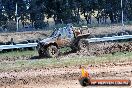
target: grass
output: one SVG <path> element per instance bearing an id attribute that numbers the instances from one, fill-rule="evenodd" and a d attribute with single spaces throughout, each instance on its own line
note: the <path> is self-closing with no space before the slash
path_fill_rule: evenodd
<path id="1" fill-rule="evenodd" d="M 8 57 L 12 58 L 13 57 L 26 56 L 33 56 L 37 55 L 37 52 L 33 50 L 29 51 L 29 50 L 25 51 L 15 51 L 3 53 L 0 53 L 0 56 L 1 58 Z"/>
<path id="2" fill-rule="evenodd" d="M 0 71 L 7 71 L 16 70 L 20 71 L 18 70 L 29 69 L 33 69 L 45 67 L 57 67 L 70 66 L 85 65 L 94 64 L 98 64 L 106 62 L 117 62 L 119 60 L 132 60 L 132 52 L 126 52 L 125 54 L 123 53 L 115 53 L 115 55 L 107 54 L 109 55 L 97 56 L 99 57 L 95 56 L 88 57 L 84 56 L 80 57 L 75 56 L 74 58 L 70 58 L 66 57 L 65 59 L 64 56 L 62 60 L 62 58 L 60 59 L 51 58 L 43 59 L 26 60 L 22 60 L 10 61 L 4 61 L 0 63 Z M 18 55 L 16 56 L 27 55 L 33 55 L 37 52 L 31 51 L 24 51 L 26 52 L 22 52 L 18 53 L 12 52 L 5 54 L 4 55 L 8 55 L 9 53 L 9 57 L 11 54 L 11 57 L 15 55 L 12 54 Z M 0 54 L 1 57 L 3 54 Z"/>
<path id="3" fill-rule="evenodd" d="M 7 57 L 12 58 L 22 56 L 38 56 L 38 52 L 34 50 L 29 50 L 25 51 L 19 51 L 5 52 L 1 52 L 0 55 L 1 58 Z M 67 52 L 71 50 L 69 47 L 65 47 L 59 50 L 63 53 L 66 51 L 67 51 Z"/>

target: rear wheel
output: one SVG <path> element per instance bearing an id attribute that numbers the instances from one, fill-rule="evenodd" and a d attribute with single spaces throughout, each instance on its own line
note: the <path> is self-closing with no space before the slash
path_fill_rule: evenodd
<path id="1" fill-rule="evenodd" d="M 41 50 L 38 50 L 39 57 L 43 57 L 43 54 Z"/>
<path id="2" fill-rule="evenodd" d="M 46 51 L 38 50 L 39 57 L 45 57 L 46 55 Z"/>
<path id="3" fill-rule="evenodd" d="M 47 56 L 53 58 L 58 56 L 59 55 L 59 51 L 57 47 L 53 45 L 49 45 L 51 46 L 48 46 L 47 50 L 46 54 L 47 52 Z"/>

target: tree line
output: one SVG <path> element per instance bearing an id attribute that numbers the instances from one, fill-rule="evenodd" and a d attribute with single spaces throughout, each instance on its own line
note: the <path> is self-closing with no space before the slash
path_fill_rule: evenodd
<path id="1" fill-rule="evenodd" d="M 46 24 L 44 21 L 45 17 L 47 18 L 51 18 L 51 16 L 54 20 L 55 24 L 60 24 L 75 23 L 79 24 L 80 20 L 81 22 L 80 15 L 82 15 L 84 16 L 87 23 L 87 24 L 91 24 L 91 21 L 92 17 L 95 17 L 98 23 L 106 23 L 106 20 L 109 18 L 111 22 L 112 23 L 116 23 L 121 22 L 121 12 L 123 9 L 124 13 L 124 20 L 127 21 L 131 21 L 132 19 L 132 0 L 123 0 L 123 6 L 121 9 L 121 3 L 120 5 L 121 0 L 0 0 L 0 26 L 5 24 L 9 21 L 15 20 L 16 22 L 16 17 L 20 17 L 20 20 L 24 26 L 24 20 L 30 20 L 30 21 L 34 27 L 42 28 L 42 26 L 46 26 Z M 15 11 L 16 9 L 16 2 L 18 6 L 18 15 L 16 16 Z M 96 14 L 95 12 L 96 10 Z"/>

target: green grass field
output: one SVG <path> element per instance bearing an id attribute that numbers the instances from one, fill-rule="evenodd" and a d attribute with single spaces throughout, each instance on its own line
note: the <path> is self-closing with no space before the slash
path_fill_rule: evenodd
<path id="1" fill-rule="evenodd" d="M 85 65 L 98 64 L 108 62 L 115 62 L 123 60 L 123 61 L 132 60 L 132 52 L 127 52 L 125 53 L 117 53 L 113 55 L 110 54 L 101 56 L 84 56 L 80 57 L 76 56 L 74 58 L 66 57 L 62 57 L 58 59 L 59 58 L 45 58 L 37 59 L 39 58 L 34 59 L 24 60 L 8 61 L 4 61 L 0 62 L 0 71 L 7 71 L 16 70 L 20 71 L 18 70 L 29 69 L 33 69 L 45 67 L 59 67 L 70 66 Z M 33 56 L 37 55 L 37 52 L 35 51 L 26 51 L 22 52 L 11 52 L 2 54 L 1 52 L 0 57 L 12 57 L 16 56 L 19 57 L 23 55 L 28 56 Z"/>
<path id="2" fill-rule="evenodd" d="M 32 50 L 30 51 L 26 50 L 28 51 L 15 51 L 4 53 L 0 53 L 0 56 L 1 58 L 8 57 L 12 58 L 13 57 L 26 56 L 33 56 L 38 55 L 37 51 Z"/>

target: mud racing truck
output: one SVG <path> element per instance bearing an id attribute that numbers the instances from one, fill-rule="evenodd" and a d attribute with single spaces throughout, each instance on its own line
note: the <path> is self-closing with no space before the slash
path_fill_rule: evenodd
<path id="1" fill-rule="evenodd" d="M 39 42 L 37 46 L 38 46 L 38 53 L 40 57 L 46 56 L 47 57 L 57 57 L 59 55 L 60 51 L 61 48 L 66 47 L 70 47 L 73 52 L 75 52 L 81 49 L 86 49 L 87 47 L 87 41 L 84 40 L 91 34 L 89 33 L 87 33 L 83 34 L 81 30 L 77 28 L 75 28 L 71 25 L 66 25 L 68 26 L 61 28 L 57 29 L 56 28 L 53 32 L 50 37 L 47 38 L 42 40 L 42 41 Z"/>

